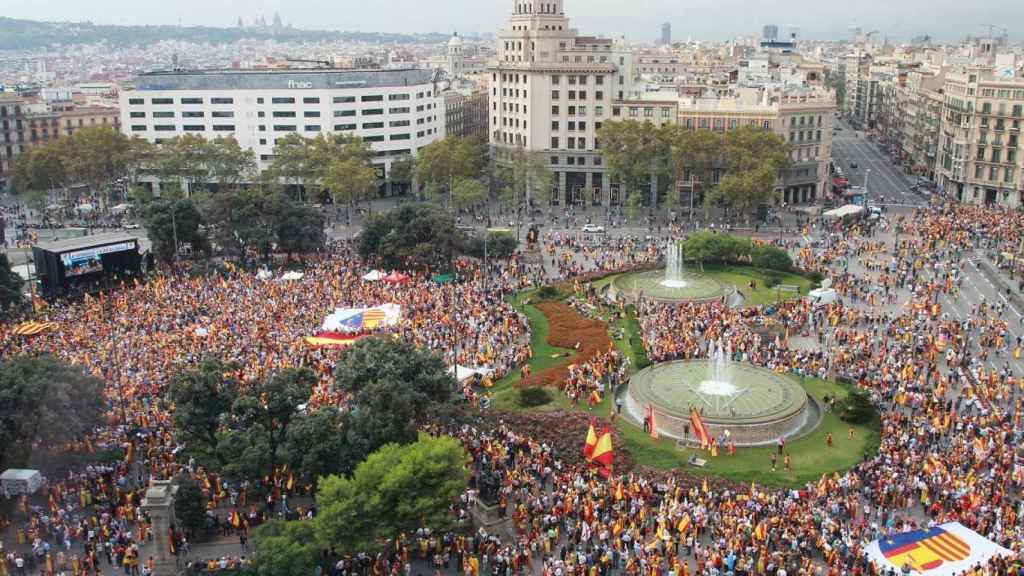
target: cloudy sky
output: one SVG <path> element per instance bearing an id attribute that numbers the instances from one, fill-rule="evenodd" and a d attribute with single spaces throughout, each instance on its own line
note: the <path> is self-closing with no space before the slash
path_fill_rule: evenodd
<path id="1" fill-rule="evenodd" d="M 566 0 L 566 9 L 576 28 L 587 34 L 625 35 L 632 41 L 647 41 L 656 38 L 662 21 L 672 22 L 674 39 L 722 39 L 743 35 L 759 34 L 764 23 L 778 24 L 782 30 L 798 26 L 802 37 L 822 39 L 845 37 L 852 25 L 900 39 L 926 33 L 940 39 L 954 40 L 986 33 L 988 24 L 1011 27 L 1016 22 L 1019 30 L 1009 30 L 1012 41 L 1020 40 L 1019 22 L 1024 21 L 1024 0 L 984 0 L 972 2 L 954 2 L 943 0 L 711 0 Z M 471 32 L 496 31 L 506 19 L 514 0 L 175 0 L 170 2 L 149 0 L 0 0 L 0 15 L 40 20 L 90 20 L 97 23 L 127 24 L 234 25 L 240 15 L 249 23 L 255 15 L 265 15 L 269 21 L 277 10 L 284 20 L 302 28 L 371 31 L 422 32 L 449 32 L 454 29 Z"/>

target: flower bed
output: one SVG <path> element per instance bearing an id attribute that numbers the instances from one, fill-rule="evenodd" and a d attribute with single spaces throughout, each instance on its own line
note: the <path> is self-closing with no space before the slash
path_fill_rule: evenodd
<path id="1" fill-rule="evenodd" d="M 582 316 L 563 302 L 542 302 L 535 305 L 545 316 L 549 323 L 548 343 L 557 347 L 577 350 L 576 357 L 531 375 L 519 381 L 519 387 L 538 386 L 563 387 L 568 377 L 568 368 L 571 363 L 585 364 L 595 358 L 598 354 L 611 348 L 612 344 L 604 321 L 587 319 Z"/>
<path id="2" fill-rule="evenodd" d="M 484 417 L 492 426 L 506 425 L 517 433 L 553 448 L 555 454 L 568 466 L 576 466 L 584 463 L 583 449 L 591 416 L 582 412 L 560 410 L 546 412 L 486 413 Z M 633 471 L 635 465 L 618 430 L 613 425 L 611 429 L 614 455 L 613 470 L 616 475 Z M 599 424 L 596 432 L 601 433 L 603 424 Z"/>

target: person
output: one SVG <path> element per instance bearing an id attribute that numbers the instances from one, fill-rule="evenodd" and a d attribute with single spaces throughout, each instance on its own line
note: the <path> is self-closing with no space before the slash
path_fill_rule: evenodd
<path id="1" fill-rule="evenodd" d="M 833 447 L 833 435 L 831 432 L 827 434 L 826 439 L 826 443 L 829 448 Z"/>
<path id="2" fill-rule="evenodd" d="M 786 451 L 784 462 L 784 466 L 786 471 L 791 471 L 792 469 L 792 462 L 790 454 Z"/>
<path id="3" fill-rule="evenodd" d="M 776 453 L 772 453 L 771 456 L 771 469 L 773 472 L 776 471 L 777 465 L 778 456 Z"/>

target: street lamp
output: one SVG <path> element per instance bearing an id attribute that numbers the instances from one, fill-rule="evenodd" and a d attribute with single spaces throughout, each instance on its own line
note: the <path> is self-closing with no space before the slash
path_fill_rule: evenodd
<path id="1" fill-rule="evenodd" d="M 867 168 L 865 172 L 864 188 L 865 204 L 867 204 L 869 196 L 868 195 L 868 180 L 870 175 L 871 169 Z"/>

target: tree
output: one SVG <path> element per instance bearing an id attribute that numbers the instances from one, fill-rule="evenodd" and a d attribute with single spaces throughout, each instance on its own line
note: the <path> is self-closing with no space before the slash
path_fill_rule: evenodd
<path id="1" fill-rule="evenodd" d="M 417 161 L 417 174 L 420 181 L 427 186 L 428 192 L 438 195 L 445 191 L 453 192 L 454 181 L 479 177 L 483 169 L 486 150 L 482 142 L 474 138 L 459 138 L 452 135 L 443 139 L 433 142 L 419 150 Z"/>
<path id="2" fill-rule="evenodd" d="M 106 407 L 102 380 L 82 372 L 80 368 L 66 364 L 47 356 L 39 357 L 17 356 L 0 364 L 0 469 L 24 466 L 32 450 L 37 446 L 47 448 L 78 441 L 90 434 L 103 422 L 103 415 Z"/>
<path id="3" fill-rule="evenodd" d="M 469 475 L 466 465 L 468 454 L 458 441 L 449 437 L 434 438 L 423 436 L 416 443 L 405 446 L 389 444 L 370 455 L 355 471 L 351 477 L 330 476 L 323 481 L 316 496 L 319 513 L 314 521 L 316 535 L 322 545 L 335 547 L 341 551 L 352 552 L 374 548 L 382 539 L 393 539 L 401 533 L 424 525 L 442 531 L 451 524 L 450 505 L 466 487 Z"/>
<path id="4" fill-rule="evenodd" d="M 294 421 L 288 429 L 285 450 L 288 466 L 307 483 L 316 484 L 320 477 L 351 471 L 341 412 L 332 408 L 322 408 L 311 413 L 302 415 Z"/>
<path id="5" fill-rule="evenodd" d="M 182 196 L 188 197 L 212 183 L 220 190 L 235 188 L 255 175 L 256 163 L 254 151 L 242 148 L 233 137 L 209 139 L 197 135 L 187 134 L 172 139 L 160 145 L 159 151 L 151 163 L 150 169 L 161 178 L 161 187 L 173 187 L 175 182 L 180 183 Z"/>
<path id="6" fill-rule="evenodd" d="M 237 188 L 222 191 L 212 197 L 208 213 L 209 223 L 214 225 L 214 236 L 219 246 L 242 261 L 247 261 L 250 254 L 269 256 L 274 235 L 273 197 L 264 191 L 256 188 Z"/>
<path id="7" fill-rule="evenodd" d="M 747 238 L 716 233 L 708 231 L 700 231 L 688 236 L 682 243 L 684 258 L 699 261 L 702 271 L 704 263 L 713 263 L 734 262 L 751 254 L 752 242 Z"/>
<path id="8" fill-rule="evenodd" d="M 410 154 L 405 154 L 392 161 L 390 168 L 387 174 L 388 181 L 394 185 L 397 184 L 400 188 L 399 193 L 404 193 L 405 190 L 413 184 L 416 168 L 415 158 Z"/>
<path id="9" fill-rule="evenodd" d="M 22 302 L 23 298 L 22 288 L 24 284 L 23 279 L 16 273 L 12 269 L 6 253 L 0 253 L 0 316 L 5 315 L 10 311 L 20 306 Z"/>
<path id="10" fill-rule="evenodd" d="M 355 158 L 341 158 L 331 161 L 322 179 L 323 186 L 330 191 L 334 204 L 346 204 L 350 205 L 370 198 L 377 188 L 377 181 L 376 172 L 370 164 Z"/>
<path id="11" fill-rule="evenodd" d="M 710 205 L 722 203 L 735 209 L 748 220 L 753 210 L 757 205 L 771 201 L 775 182 L 782 177 L 791 164 L 789 145 L 776 133 L 751 126 L 744 126 L 727 133 L 724 149 L 724 159 L 727 172 L 713 193 L 705 196 L 705 204 Z"/>
<path id="12" fill-rule="evenodd" d="M 754 248 L 751 254 L 752 261 L 752 265 L 758 268 L 783 271 L 789 271 L 792 267 L 792 259 L 786 251 L 774 246 L 766 245 L 762 245 Z"/>
<path id="13" fill-rule="evenodd" d="M 177 480 L 178 491 L 175 495 L 174 504 L 175 517 L 179 526 L 187 532 L 191 541 L 198 535 L 206 529 L 206 500 L 197 481 L 190 476 L 182 475 Z"/>
<path id="14" fill-rule="evenodd" d="M 683 180 L 689 171 L 691 185 L 690 194 L 694 196 L 711 184 L 713 170 L 716 164 L 720 162 L 723 147 L 721 136 L 709 130 L 692 130 L 682 126 L 677 126 L 667 129 L 669 136 L 669 144 L 676 180 Z"/>
<path id="15" fill-rule="evenodd" d="M 449 270 L 453 256 L 461 250 L 463 239 L 451 215 L 429 204 L 406 204 L 387 212 L 373 215 L 365 221 L 359 244 L 359 253 L 364 258 L 388 269 Z"/>
<path id="16" fill-rule="evenodd" d="M 142 209 L 143 221 L 153 245 L 153 252 L 158 259 L 167 262 L 172 262 L 178 249 L 185 245 L 191 245 L 194 252 L 204 251 L 208 250 L 208 242 L 200 230 L 202 216 L 198 208 L 192 200 L 177 198 L 175 193 L 171 197 L 152 201 Z"/>
<path id="17" fill-rule="evenodd" d="M 326 242 L 323 217 L 319 211 L 308 205 L 293 201 L 281 194 L 277 199 L 277 207 L 274 212 L 274 233 L 278 250 L 286 253 L 289 258 L 295 253 L 304 254 L 316 252 L 322 249 Z"/>
<path id="18" fill-rule="evenodd" d="M 554 176 L 548 165 L 544 156 L 536 152 L 528 152 L 520 148 L 500 150 L 497 178 L 497 187 L 500 200 L 516 209 L 518 216 L 520 207 L 539 197 L 546 200 L 551 190 Z"/>
<path id="19" fill-rule="evenodd" d="M 313 523 L 308 521 L 288 521 L 273 519 L 253 531 L 253 567 L 257 576 L 308 576 L 313 573 L 316 566 L 319 549 L 316 543 Z"/>
<path id="20" fill-rule="evenodd" d="M 478 180 L 470 178 L 465 178 L 455 181 L 452 197 L 454 206 L 458 208 L 467 208 L 481 203 L 486 200 L 488 192 L 487 186 Z"/>
<path id="21" fill-rule="evenodd" d="M 638 206 L 642 199 L 643 191 L 651 189 L 651 182 L 657 182 L 661 169 L 666 165 L 670 155 L 669 141 L 670 127 L 659 128 L 649 122 L 639 122 L 631 120 L 604 122 L 598 134 L 603 160 L 613 178 L 619 179 L 626 186 L 627 198 L 635 193 L 641 195 L 634 205 Z M 652 198 L 651 206 L 656 205 Z"/>
<path id="22" fill-rule="evenodd" d="M 204 359 L 197 368 L 176 373 L 171 379 L 169 390 L 170 399 L 174 402 L 174 423 L 176 430 L 191 452 L 199 457 L 200 462 L 208 466 L 216 462 L 222 466 L 226 460 L 217 452 L 221 439 L 219 433 L 225 422 L 225 418 L 237 397 L 238 381 L 229 374 L 234 368 L 214 359 Z"/>
<path id="23" fill-rule="evenodd" d="M 334 370 L 334 386 L 351 394 L 357 394 L 370 383 L 392 378 L 408 384 L 414 392 L 414 403 L 448 402 L 456 384 L 441 359 L 436 355 L 406 343 L 388 338 L 368 338 L 355 343 L 339 361 Z"/>

